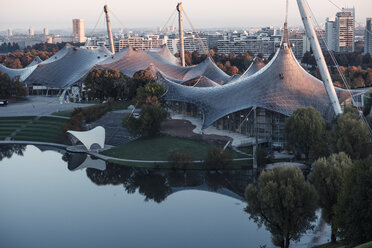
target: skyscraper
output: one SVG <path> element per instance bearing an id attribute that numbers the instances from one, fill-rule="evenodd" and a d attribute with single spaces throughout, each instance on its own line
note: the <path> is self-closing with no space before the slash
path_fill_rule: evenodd
<path id="1" fill-rule="evenodd" d="M 13 36 L 12 29 L 10 28 L 8 28 L 7 33 L 8 37 L 9 37 Z"/>
<path id="2" fill-rule="evenodd" d="M 86 39 L 85 34 L 85 29 L 84 20 L 82 19 L 73 19 L 73 42 L 78 42 L 80 43 L 85 42 Z"/>
<path id="3" fill-rule="evenodd" d="M 338 12 L 336 15 L 336 51 L 339 52 L 354 52 L 354 48 L 355 36 L 354 37 L 355 29 L 355 10 L 354 8 L 348 9 L 343 7 L 342 12 Z"/>
<path id="4" fill-rule="evenodd" d="M 28 31 L 29 32 L 29 36 L 34 36 L 34 29 L 30 27 Z"/>
<path id="5" fill-rule="evenodd" d="M 326 32 L 326 39 L 327 45 L 329 50 L 336 51 L 336 24 L 334 19 L 328 18 L 327 17 L 325 26 Z"/>
<path id="6" fill-rule="evenodd" d="M 355 8 L 347 9 L 349 8 L 343 8 L 341 12 L 337 12 L 335 19 L 327 18 L 325 26 L 326 26 L 326 39 L 328 47 L 330 50 L 338 52 L 354 52 L 355 32 Z"/>
<path id="7" fill-rule="evenodd" d="M 372 55 L 372 17 L 366 19 L 366 23 L 365 34 L 364 39 L 365 41 L 364 46 L 365 44 L 364 50 L 364 54 L 368 53 Z"/>
<path id="8" fill-rule="evenodd" d="M 46 28 L 44 28 L 43 31 L 44 36 L 48 36 L 49 34 L 49 30 Z"/>

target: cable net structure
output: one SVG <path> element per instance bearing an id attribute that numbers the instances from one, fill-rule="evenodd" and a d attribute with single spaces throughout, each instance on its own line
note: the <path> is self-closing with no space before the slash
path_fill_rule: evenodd
<path id="1" fill-rule="evenodd" d="M 255 73 L 247 77 L 242 77 L 228 84 L 217 87 L 198 88 L 196 87 L 187 87 L 174 82 L 161 73 L 158 73 L 158 78 L 165 85 L 166 89 L 165 99 L 169 101 L 183 102 L 190 103 L 198 107 L 203 112 L 203 129 L 209 126 L 219 119 L 227 115 L 238 111 L 255 107 L 263 108 L 289 116 L 298 108 L 310 106 L 319 111 L 325 120 L 329 122 L 333 119 L 334 113 L 328 96 L 323 83 L 303 69 L 296 59 L 287 43 L 282 43 L 272 60 L 264 67 Z M 348 91 L 340 88 L 336 88 L 338 98 L 342 103 L 350 97 Z M 359 93 L 362 91 L 353 91 Z"/>

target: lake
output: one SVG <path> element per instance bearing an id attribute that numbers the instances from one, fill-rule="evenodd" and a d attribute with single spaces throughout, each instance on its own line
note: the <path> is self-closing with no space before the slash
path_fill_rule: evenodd
<path id="1" fill-rule="evenodd" d="M 199 171 L 152 170 L 107 164 L 103 161 L 93 159 L 82 154 L 67 154 L 63 151 L 54 148 L 17 145 L 1 145 L 0 153 L 0 247 L 9 248 L 25 247 L 29 248 L 56 247 L 198 247 L 273 247 L 270 233 L 263 227 L 259 228 L 244 210 L 246 204 L 242 198 L 246 185 L 255 181 L 252 171 L 209 172 Z M 316 244 L 325 243 L 330 235 L 330 228 L 318 217 L 316 230 L 310 231 L 297 243 L 293 243 L 291 247 L 310 247 Z"/>

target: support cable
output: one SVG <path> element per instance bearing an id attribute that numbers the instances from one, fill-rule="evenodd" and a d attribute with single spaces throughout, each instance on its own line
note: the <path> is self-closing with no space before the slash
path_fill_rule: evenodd
<path id="1" fill-rule="evenodd" d="M 346 88 L 346 89 L 350 96 L 352 100 L 353 103 L 354 101 L 354 97 L 351 91 L 351 88 L 347 80 L 347 79 L 341 70 L 339 65 L 332 51 L 330 50 L 328 45 L 321 32 L 320 35 L 320 36 L 326 47 L 328 52 L 330 55 L 332 60 L 335 65 L 340 76 Z M 370 127 L 368 122 L 363 114 L 362 108 L 361 110 L 359 106 L 356 106 L 357 109 L 360 117 L 367 127 L 369 132 L 369 134 L 371 137 L 372 139 L 372 128 Z M 307 0 L 305 0 L 305 2 L 307 5 L 311 13 L 311 15 L 315 18 L 313 18 L 315 23 L 313 24 L 319 29 L 320 27 L 313 12 L 308 3 Z M 333 4 L 330 0 L 327 1 L 329 1 Z M 336 5 L 335 5 L 336 7 L 338 6 Z"/>
<path id="2" fill-rule="evenodd" d="M 167 20 L 163 27 L 160 29 L 160 32 L 162 32 L 168 24 L 169 22 L 172 18 L 173 16 L 173 22 L 174 22 L 176 15 L 177 10 L 175 8 L 174 10 Z"/>
<path id="3" fill-rule="evenodd" d="M 124 30 L 128 30 L 118 17 L 119 16 L 115 15 L 115 14 L 110 8 L 110 13 L 111 13 L 113 17 L 114 15 L 114 18 L 118 21 L 121 26 L 121 28 L 126 29 Z"/>
<path id="4" fill-rule="evenodd" d="M 95 33 L 94 33 L 97 27 L 97 26 L 99 23 L 101 19 L 104 12 L 103 10 L 102 10 L 98 19 L 90 35 L 91 38 Z"/>
<path id="5" fill-rule="evenodd" d="M 193 31 L 197 36 L 199 42 L 204 52 L 213 62 L 214 64 L 215 62 L 209 52 L 205 46 L 204 42 L 201 39 L 201 38 L 193 25 L 190 19 L 184 9 L 183 12 L 185 15 L 185 16 Z"/>

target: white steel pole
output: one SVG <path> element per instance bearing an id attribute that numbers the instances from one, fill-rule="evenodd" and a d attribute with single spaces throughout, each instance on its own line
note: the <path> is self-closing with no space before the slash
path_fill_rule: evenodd
<path id="1" fill-rule="evenodd" d="M 183 9 L 182 2 L 181 2 L 177 4 L 177 10 L 179 13 L 179 30 L 180 48 L 180 52 L 181 64 L 184 68 L 185 64 L 185 60 L 184 43 L 183 30 L 182 13 Z"/>
<path id="2" fill-rule="evenodd" d="M 108 13 L 109 12 L 108 5 L 105 5 L 104 7 L 104 11 L 106 16 L 106 20 L 108 36 L 110 45 L 110 47 L 112 54 L 115 54 L 115 51 L 113 37 L 112 32 L 111 25 Z"/>
<path id="3" fill-rule="evenodd" d="M 341 107 L 333 85 L 333 83 L 328 70 L 323 54 L 318 41 L 317 36 L 312 23 L 310 14 L 306 4 L 305 5 L 304 0 L 297 0 L 298 5 L 304 26 L 312 48 L 315 58 L 318 67 L 322 78 L 324 83 L 325 88 L 332 105 L 332 106 L 336 116 L 342 113 Z"/>

